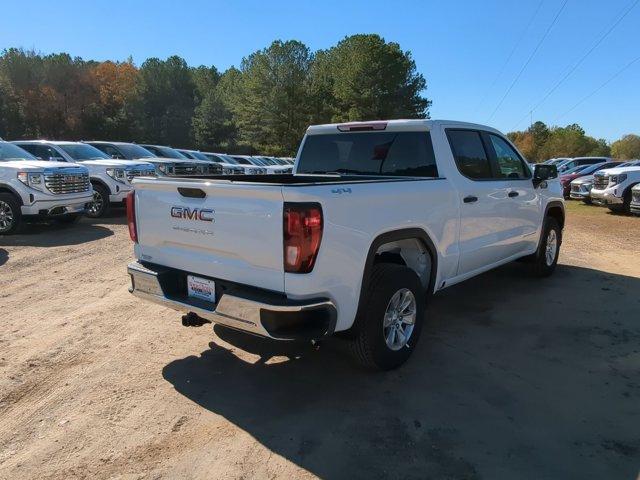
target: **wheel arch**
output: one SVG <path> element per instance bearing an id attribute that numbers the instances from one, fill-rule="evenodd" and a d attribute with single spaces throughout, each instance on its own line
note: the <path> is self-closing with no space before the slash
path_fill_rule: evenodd
<path id="1" fill-rule="evenodd" d="M 373 265 L 376 263 L 377 257 L 384 255 L 392 255 L 396 260 L 392 260 L 388 263 L 395 263 L 404 264 L 398 260 L 398 253 L 393 253 L 380 249 L 387 245 L 408 240 L 414 240 L 420 243 L 426 252 L 428 252 L 430 259 L 430 269 L 428 283 L 426 290 L 429 295 L 434 292 L 438 269 L 438 259 L 437 250 L 435 244 L 425 230 L 418 228 L 406 228 L 385 232 L 377 236 L 371 243 L 366 258 L 361 287 L 360 292 L 360 301 L 365 293 Z"/>
<path id="2" fill-rule="evenodd" d="M 560 226 L 561 231 L 564 227 L 565 223 L 565 208 L 563 203 L 559 201 L 552 201 L 547 204 L 545 209 L 545 213 L 543 219 L 548 217 L 552 217 L 557 221 Z"/>
<path id="3" fill-rule="evenodd" d="M 20 206 L 24 205 L 22 198 L 15 189 L 8 185 L 2 184 L 0 184 L 0 193 L 8 193 L 14 196 L 18 202 Z"/>
<path id="4" fill-rule="evenodd" d="M 90 177 L 90 183 L 93 185 L 97 184 L 106 189 L 109 193 L 110 194 L 112 193 L 111 189 L 107 183 L 105 181 L 98 177 L 92 177 L 94 176 Z"/>

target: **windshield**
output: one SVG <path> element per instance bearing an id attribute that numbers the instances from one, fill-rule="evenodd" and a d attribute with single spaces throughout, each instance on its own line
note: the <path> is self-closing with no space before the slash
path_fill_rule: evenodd
<path id="1" fill-rule="evenodd" d="M 6 142 L 0 142 L 0 161 L 6 161 L 26 159 L 31 160 L 37 160 L 37 158 L 31 154 L 16 145 Z"/>
<path id="2" fill-rule="evenodd" d="M 352 133 L 312 135 L 306 137 L 298 162 L 297 173 L 321 174 L 328 173 L 362 175 L 410 176 L 438 177 L 438 174 L 431 139 L 430 132 L 366 132 Z"/>
<path id="3" fill-rule="evenodd" d="M 59 147 L 75 160 L 84 160 L 107 159 L 111 158 L 105 153 L 90 145 L 84 144 L 60 144 Z"/>
<path id="4" fill-rule="evenodd" d="M 196 151 L 191 151 L 187 153 L 189 153 L 196 159 L 207 161 L 210 159 L 207 156 L 200 152 Z"/>
<path id="5" fill-rule="evenodd" d="M 580 171 L 584 170 L 591 165 L 581 165 L 568 169 L 566 169 L 563 173 L 563 175 L 567 175 L 580 172 Z"/>
<path id="6" fill-rule="evenodd" d="M 242 157 L 231 157 L 237 161 L 237 163 L 244 165 L 254 165 L 246 159 Z"/>
<path id="7" fill-rule="evenodd" d="M 154 158 L 157 157 L 149 151 L 142 147 L 138 145 L 134 144 L 117 144 L 118 148 L 125 154 L 127 158 L 131 159 Z"/>
<path id="8" fill-rule="evenodd" d="M 187 159 L 189 158 L 178 151 L 170 147 L 162 146 L 154 146 L 156 150 L 160 152 L 160 156 L 167 158 L 178 159 Z"/>
<path id="9" fill-rule="evenodd" d="M 269 158 L 265 157 L 261 157 L 258 159 L 264 163 L 264 164 L 274 166 L 272 165 L 277 165 L 277 162 Z"/>

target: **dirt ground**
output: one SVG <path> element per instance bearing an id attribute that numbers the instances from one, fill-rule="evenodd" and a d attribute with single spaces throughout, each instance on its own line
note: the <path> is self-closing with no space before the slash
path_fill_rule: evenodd
<path id="1" fill-rule="evenodd" d="M 281 478 L 636 479 L 640 465 L 640 218 L 615 216 L 600 208 L 571 204 L 559 266 L 553 278 L 539 280 L 527 276 L 521 264 L 512 264 L 436 294 L 428 310 L 428 323 L 414 357 L 402 369 L 387 373 L 364 372 L 355 365 L 339 340 L 326 341 L 318 351 L 306 345 L 275 344 L 215 327 L 184 328 L 177 313 L 139 300 L 129 295 L 126 265 L 133 255 L 122 211 L 98 222 L 84 220 L 77 226 L 30 226 L 22 235 L 0 238 L 0 479 L 137 478 Z"/>

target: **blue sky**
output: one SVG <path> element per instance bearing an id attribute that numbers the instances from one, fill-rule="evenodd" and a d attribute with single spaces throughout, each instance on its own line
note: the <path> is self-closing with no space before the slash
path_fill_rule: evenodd
<path id="1" fill-rule="evenodd" d="M 640 58 L 602 88 L 595 90 L 640 56 L 640 5 L 637 0 L 567 0 L 549 0 L 541 0 L 429 1 L 401 2 L 365 0 L 311 2 L 299 1 L 122 1 L 116 0 L 83 2 L 59 1 L 11 1 L 3 3 L 0 36 L 0 49 L 13 46 L 31 48 L 46 53 L 63 51 L 92 60 L 125 60 L 130 54 L 138 65 L 151 56 L 164 58 L 175 53 L 192 65 L 212 64 L 221 70 L 240 63 L 241 58 L 268 45 L 275 39 L 300 39 L 313 50 L 331 47 L 346 35 L 358 33 L 376 33 L 410 51 L 428 83 L 427 95 L 433 102 L 431 117 L 486 122 L 506 132 L 529 124 L 529 111 L 567 73 L 630 6 L 636 4 L 614 30 L 591 52 L 546 101 L 533 112 L 533 119 L 552 124 L 579 123 L 593 136 L 614 140 L 626 133 L 640 133 Z M 560 15 L 543 42 L 539 43 L 559 11 Z M 523 70 L 523 66 L 537 47 L 537 51 Z M 572 108 L 595 91 L 588 100 Z"/>

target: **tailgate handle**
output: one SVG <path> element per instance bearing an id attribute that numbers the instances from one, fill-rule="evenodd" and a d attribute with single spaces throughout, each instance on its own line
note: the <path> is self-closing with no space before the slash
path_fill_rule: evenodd
<path id="1" fill-rule="evenodd" d="M 183 197 L 196 198 L 204 198 L 206 197 L 206 193 L 202 190 L 197 188 L 190 188 L 178 187 L 178 191 Z"/>

